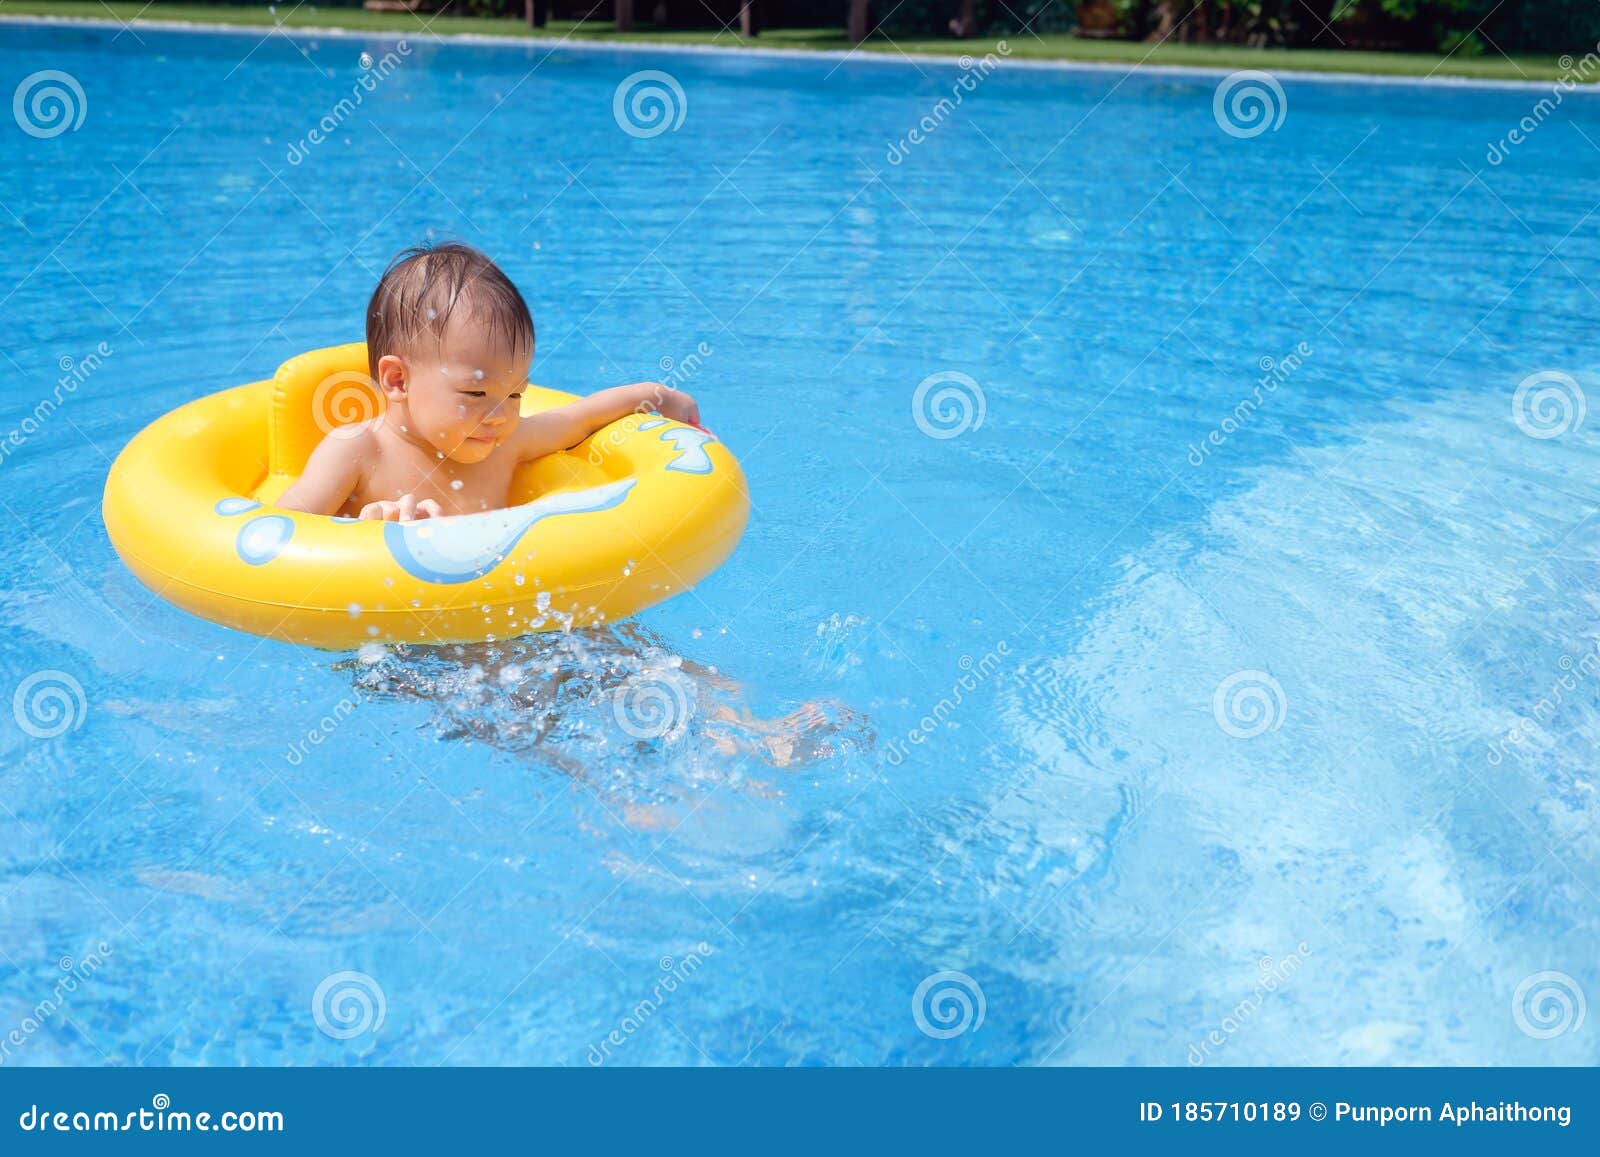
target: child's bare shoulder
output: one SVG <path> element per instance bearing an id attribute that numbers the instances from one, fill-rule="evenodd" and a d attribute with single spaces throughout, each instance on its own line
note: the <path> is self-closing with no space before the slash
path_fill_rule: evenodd
<path id="1" fill-rule="evenodd" d="M 312 451 L 303 470 L 279 498 L 279 504 L 289 509 L 317 513 L 336 513 L 361 489 L 377 458 L 378 441 L 367 422 L 334 428 L 328 432 Z"/>
<path id="2" fill-rule="evenodd" d="M 312 461 L 323 460 L 329 464 L 358 462 L 372 459 L 381 451 L 381 444 L 375 433 L 373 421 L 365 421 L 336 427 L 326 433 L 312 453 Z"/>
<path id="3" fill-rule="evenodd" d="M 381 442 L 372 428 L 372 422 L 362 422 L 333 428 L 327 433 L 309 456 L 304 475 L 354 484 L 371 471 L 381 456 Z"/>

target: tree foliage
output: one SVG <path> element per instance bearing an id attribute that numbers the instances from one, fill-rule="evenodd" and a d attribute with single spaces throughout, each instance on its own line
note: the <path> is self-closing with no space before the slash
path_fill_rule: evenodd
<path id="1" fill-rule="evenodd" d="M 1496 51 L 1584 55 L 1600 46 L 1600 0 L 973 0 L 974 35 L 993 37 L 1067 32 L 1075 28 L 1080 8 L 1114 9 L 1122 36 L 1192 42 L 1453 51 L 1459 54 Z M 951 23 L 962 14 L 963 0 L 873 0 L 870 11 L 880 33 L 894 38 L 951 35 Z M 672 27 L 707 27 L 736 23 L 741 0 L 634 0 L 637 19 L 648 23 L 659 18 Z M 838 27 L 844 25 L 849 0 L 762 0 L 767 27 Z M 480 15 L 522 16 L 525 0 L 438 0 L 440 6 Z M 584 16 L 608 20 L 609 5 L 598 0 L 554 0 L 550 7 L 556 19 Z M 320 0 L 323 5 L 359 4 L 361 0 Z"/>
<path id="2" fill-rule="evenodd" d="M 1506 52 L 1588 52 L 1600 41 L 1600 4 L 1592 0 L 1283 0 L 1095 0 L 1112 5 L 1120 15 L 1122 32 L 1130 37 L 1195 42 L 1220 41 L 1246 44 L 1473 51 L 1496 48 Z"/>

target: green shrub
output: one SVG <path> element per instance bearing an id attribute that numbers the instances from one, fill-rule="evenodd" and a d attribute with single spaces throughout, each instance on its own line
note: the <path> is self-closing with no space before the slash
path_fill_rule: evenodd
<path id="1" fill-rule="evenodd" d="M 990 37 L 1032 33 L 1040 34 L 1066 32 L 1076 25 L 1075 4 L 1067 0 L 976 0 L 974 7 L 977 35 Z M 897 8 L 893 0 L 880 0 L 873 7 L 873 13 L 879 20 L 878 30 L 890 37 L 925 37 L 949 34 L 949 24 L 961 11 L 961 0 L 905 0 Z"/>
<path id="2" fill-rule="evenodd" d="M 1592 0 L 1509 0 L 1505 8 L 1493 14 L 1485 24 L 1484 32 L 1505 52 L 1536 52 L 1581 55 L 1595 50 L 1600 41 L 1600 4 Z"/>
<path id="3" fill-rule="evenodd" d="M 1438 46 L 1441 52 L 1461 58 L 1470 58 L 1483 56 L 1487 50 L 1483 41 L 1474 30 L 1453 29 L 1445 32 Z"/>

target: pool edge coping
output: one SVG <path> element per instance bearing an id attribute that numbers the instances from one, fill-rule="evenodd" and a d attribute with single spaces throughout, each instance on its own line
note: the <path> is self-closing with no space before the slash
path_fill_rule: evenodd
<path id="1" fill-rule="evenodd" d="M 927 63 L 957 66 L 960 56 L 945 54 L 819 49 L 772 48 L 752 46 L 724 47 L 644 41 L 623 44 L 584 39 L 501 35 L 471 32 L 430 33 L 438 42 L 530 47 L 546 45 L 551 49 L 620 53 L 660 52 L 682 54 L 723 55 L 842 62 L 852 60 L 898 66 Z M 56 27 L 85 26 L 125 30 L 137 28 L 189 33 L 248 35 L 261 32 L 263 41 L 274 33 L 295 37 L 329 36 L 338 38 L 399 41 L 415 35 L 400 31 L 351 29 L 335 26 L 293 27 L 134 18 L 131 22 L 98 16 L 0 15 L 0 24 L 31 24 Z M 1563 87 L 1563 80 L 1517 80 L 1447 76 L 1392 75 L 1285 68 L 1259 70 L 1300 81 L 1342 84 L 1545 91 Z M 1217 66 L 1102 62 L 1006 57 L 1006 66 L 1052 71 L 1139 73 L 1162 76 L 1228 77 L 1242 70 Z M 1565 91 L 1600 95 L 1600 84 L 1574 84 Z"/>

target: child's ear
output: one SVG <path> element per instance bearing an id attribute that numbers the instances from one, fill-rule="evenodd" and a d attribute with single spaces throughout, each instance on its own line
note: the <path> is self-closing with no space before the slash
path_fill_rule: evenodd
<path id="1" fill-rule="evenodd" d="M 395 355 L 384 355 L 377 364 L 377 385 L 388 400 L 396 402 L 405 400 L 407 386 L 407 371 L 403 360 Z"/>

